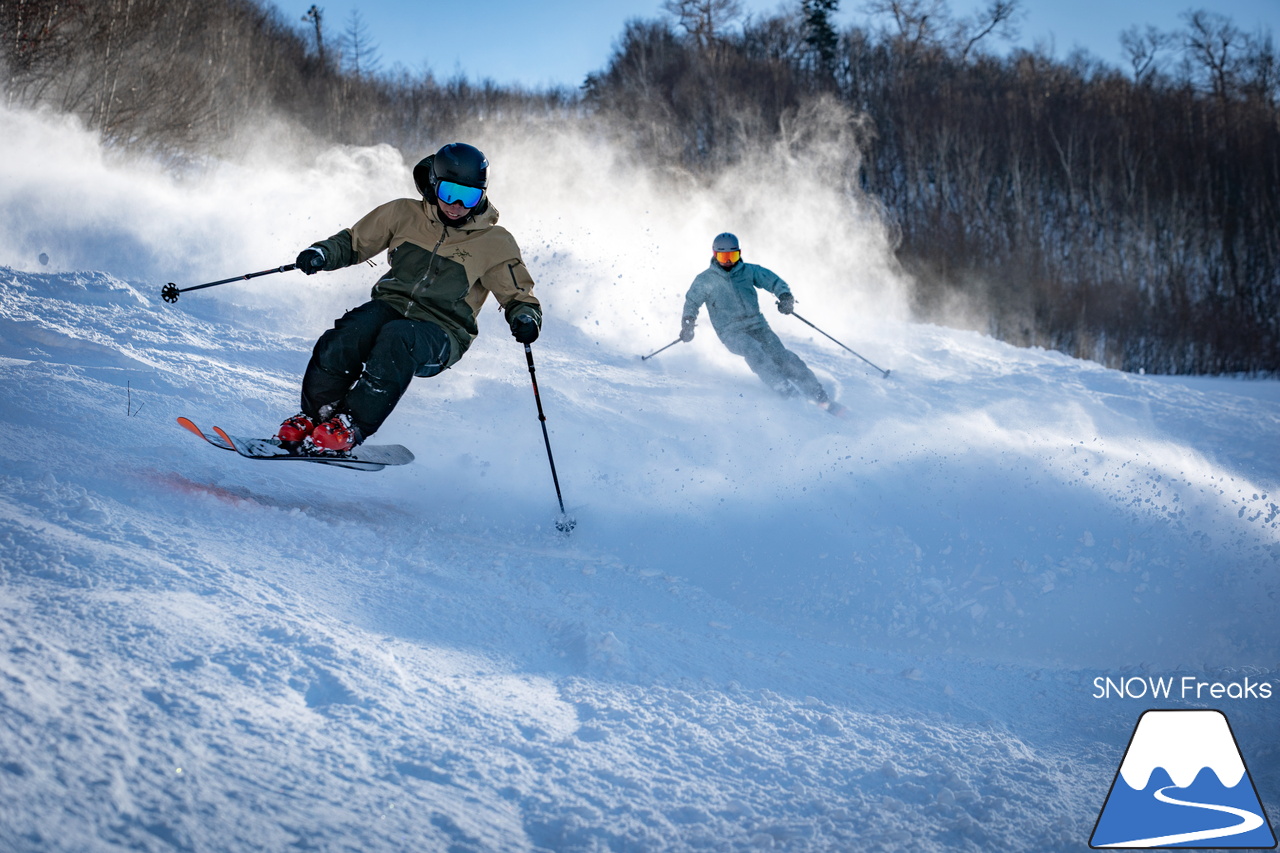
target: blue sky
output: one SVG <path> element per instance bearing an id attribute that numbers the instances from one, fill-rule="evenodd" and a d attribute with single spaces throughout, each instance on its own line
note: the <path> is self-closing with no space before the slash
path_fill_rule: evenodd
<path id="1" fill-rule="evenodd" d="M 381 56 L 384 70 L 399 62 L 414 73 L 427 69 L 442 79 L 461 73 L 474 81 L 488 77 L 502 84 L 520 83 L 530 87 L 580 84 L 587 73 L 603 68 L 627 19 L 660 17 L 662 0 L 623 0 L 619 2 L 572 0 L 489 0 L 483 4 L 430 2 L 423 0 L 320 0 L 327 38 L 335 38 L 349 27 L 352 10 L 358 9 Z M 1280 36 L 1280 0 L 1216 0 L 1198 3 L 1162 0 L 1023 0 L 1020 45 L 1045 43 L 1060 57 L 1081 46 L 1111 64 L 1125 66 L 1119 46 L 1119 33 L 1135 24 L 1152 24 L 1165 31 L 1179 28 L 1181 12 L 1195 8 L 1211 8 L 1228 16 L 1246 32 L 1268 27 L 1273 36 Z M 838 19 L 842 25 L 868 22 L 861 0 L 843 0 Z M 785 5 L 775 0 L 742 0 L 742 6 L 752 14 L 765 15 Z M 290 18 L 300 20 L 312 3 L 301 0 L 275 3 Z M 961 17 L 987 4 L 985 0 L 951 0 L 952 13 Z"/>

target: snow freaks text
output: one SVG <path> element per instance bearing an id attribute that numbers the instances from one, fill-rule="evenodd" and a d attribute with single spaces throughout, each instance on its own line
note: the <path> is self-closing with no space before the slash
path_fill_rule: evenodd
<path id="1" fill-rule="evenodd" d="M 1116 678 L 1099 676 L 1093 679 L 1093 699 L 1166 699 L 1179 700 L 1272 699 L 1274 686 L 1268 681 L 1258 681 L 1247 676 L 1240 680 L 1232 681 L 1206 681 L 1194 676 L 1167 677 L 1139 676 Z"/>

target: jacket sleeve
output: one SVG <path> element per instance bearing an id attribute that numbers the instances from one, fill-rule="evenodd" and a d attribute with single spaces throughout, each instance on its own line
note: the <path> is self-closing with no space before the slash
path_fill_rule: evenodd
<path id="1" fill-rule="evenodd" d="M 359 220 L 355 225 L 338 233 L 327 239 L 313 244 L 325 253 L 325 270 L 335 270 L 367 260 L 388 248 L 397 227 L 398 218 L 406 214 L 401 200 L 396 200 L 379 206 Z"/>
<path id="2" fill-rule="evenodd" d="M 772 271 L 762 266 L 757 266 L 755 270 L 754 286 L 767 291 L 779 297 L 785 293 L 790 293 L 790 289 L 787 283 Z"/>
<path id="3" fill-rule="evenodd" d="M 707 300 L 707 291 L 700 276 L 694 279 L 686 294 L 682 316 L 682 322 L 686 319 L 696 319 L 702 306 Z"/>
<path id="4" fill-rule="evenodd" d="M 493 294 L 502 308 L 509 324 L 513 324 L 519 316 L 531 317 L 540 329 L 542 324 L 542 314 L 539 300 L 531 294 L 535 283 L 519 256 L 507 260 L 491 268 L 481 277 L 479 285 Z"/>
<path id="5" fill-rule="evenodd" d="M 330 271 L 346 267 L 356 262 L 353 248 L 351 232 L 348 228 L 326 239 L 312 243 L 312 247 L 320 249 L 323 254 L 325 263 L 322 269 Z"/>

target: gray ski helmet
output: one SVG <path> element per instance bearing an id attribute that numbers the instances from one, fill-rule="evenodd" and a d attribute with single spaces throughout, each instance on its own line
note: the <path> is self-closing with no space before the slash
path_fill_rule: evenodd
<path id="1" fill-rule="evenodd" d="M 488 161 L 484 154 L 469 144 L 455 142 L 445 145 L 433 155 L 425 158 L 416 165 L 413 171 L 416 186 L 424 197 L 434 200 L 436 182 L 446 180 L 472 187 L 487 189 Z"/>
<path id="2" fill-rule="evenodd" d="M 738 238 L 733 234 L 729 232 L 724 232 L 719 234 L 714 238 L 712 248 L 713 252 L 722 252 L 740 250 Z"/>

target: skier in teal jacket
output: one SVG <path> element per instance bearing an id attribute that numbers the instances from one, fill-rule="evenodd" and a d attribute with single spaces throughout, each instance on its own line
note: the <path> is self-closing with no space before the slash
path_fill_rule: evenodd
<path id="1" fill-rule="evenodd" d="M 734 354 L 744 357 L 749 367 L 769 386 L 784 396 L 804 396 L 833 413 L 844 411 L 844 407 L 830 400 L 827 392 L 813 373 L 799 357 L 787 349 L 768 325 L 760 310 L 756 288 L 776 295 L 778 311 L 789 315 L 794 309 L 794 298 L 786 282 L 767 268 L 742 261 L 740 247 L 735 235 L 725 231 L 713 239 L 713 256 L 708 267 L 695 278 L 686 295 L 682 319 L 681 340 L 687 342 L 693 339 L 697 317 L 702 305 L 706 304 L 713 329 L 723 344 Z"/>

